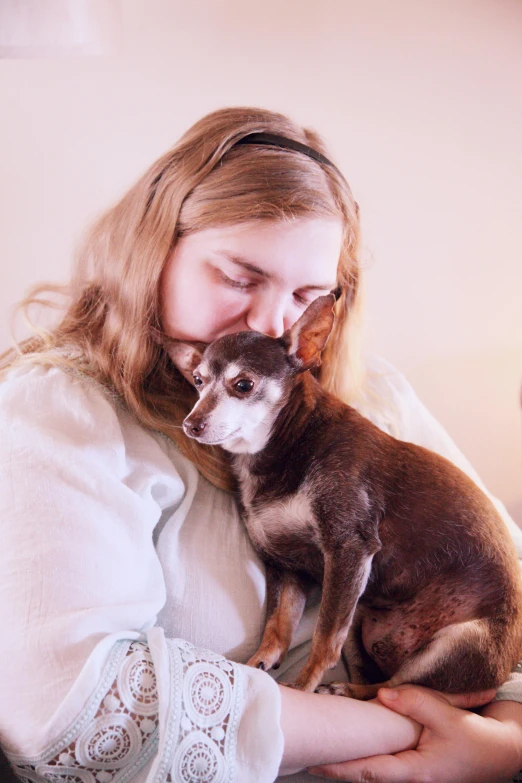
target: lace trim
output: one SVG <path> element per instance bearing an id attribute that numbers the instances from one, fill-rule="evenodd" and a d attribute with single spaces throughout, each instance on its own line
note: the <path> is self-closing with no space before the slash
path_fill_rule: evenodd
<path id="1" fill-rule="evenodd" d="M 243 701 L 243 685 L 240 667 L 209 651 L 197 649 L 181 640 L 167 640 L 171 666 L 170 687 L 170 705 L 160 739 L 159 722 L 159 703 L 155 670 L 147 644 L 140 642 L 121 641 L 116 644 L 99 685 L 81 715 L 67 731 L 38 757 L 26 758 L 10 755 L 16 774 L 26 783 L 126 783 L 154 756 L 158 754 L 158 764 L 153 774 L 153 783 L 233 783 L 236 774 L 235 765 L 237 734 Z"/>
<path id="2" fill-rule="evenodd" d="M 235 765 L 237 734 L 243 701 L 243 685 L 240 667 L 209 651 L 197 649 L 188 643 L 180 640 L 167 640 L 171 663 L 171 704 L 177 707 L 170 712 L 171 717 L 167 722 L 165 733 L 165 751 L 153 783 L 168 783 L 170 779 L 176 783 L 232 783 L 236 777 Z"/>
<path id="3" fill-rule="evenodd" d="M 137 773 L 157 750 L 159 733 L 158 698 L 154 668 L 148 647 L 142 642 L 121 641 L 116 644 L 100 683 L 79 719 L 51 746 L 39 756 L 29 759 L 9 755 L 18 777 L 29 783 L 41 783 L 46 780 L 55 783 L 124 783 Z"/>

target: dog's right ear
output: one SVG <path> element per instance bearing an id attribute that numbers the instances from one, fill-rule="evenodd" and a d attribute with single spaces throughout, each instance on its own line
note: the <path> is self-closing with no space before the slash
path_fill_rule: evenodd
<path id="1" fill-rule="evenodd" d="M 331 333 L 335 318 L 333 310 L 336 299 L 334 294 L 328 294 L 317 298 L 312 302 L 294 325 L 282 335 L 281 340 L 287 351 L 289 356 L 293 359 L 299 373 L 320 366 L 321 362 L 321 354 Z"/>
<path id="2" fill-rule="evenodd" d="M 178 341 L 174 341 L 169 345 L 165 347 L 172 361 L 186 379 L 194 386 L 193 372 L 200 363 L 202 359 L 203 353 L 200 349 L 193 345 Z"/>
<path id="3" fill-rule="evenodd" d="M 205 344 L 192 344 L 170 338 L 155 328 L 152 332 L 153 340 L 160 345 L 166 350 L 172 361 L 185 378 L 194 386 L 193 372 L 201 361 L 205 347 Z"/>

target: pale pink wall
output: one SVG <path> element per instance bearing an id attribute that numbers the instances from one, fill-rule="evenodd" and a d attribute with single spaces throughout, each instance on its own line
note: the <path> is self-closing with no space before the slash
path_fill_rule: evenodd
<path id="1" fill-rule="evenodd" d="M 196 118 L 214 108 L 229 104 L 261 105 L 281 110 L 324 133 L 333 155 L 351 182 L 362 208 L 368 285 L 368 345 L 399 366 L 479 470 L 487 484 L 522 522 L 522 419 L 517 398 L 522 372 L 522 4 L 517 0 L 305 0 L 298 2 L 264 0 L 262 6 L 237 0 L 124 0 L 120 5 L 119 47 L 108 57 L 0 60 L 0 98 L 4 116 L 0 128 L 0 175 L 2 286 L 0 293 L 1 343 L 7 342 L 7 310 L 31 282 L 45 278 L 65 279 L 74 242 L 85 223 L 113 199 Z"/>

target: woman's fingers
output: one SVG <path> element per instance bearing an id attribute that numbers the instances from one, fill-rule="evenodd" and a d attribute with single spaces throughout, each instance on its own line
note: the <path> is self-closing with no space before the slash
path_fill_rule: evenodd
<path id="1" fill-rule="evenodd" d="M 367 759 L 362 759 L 307 769 L 310 774 L 333 780 L 348 781 L 352 783 L 403 783 L 410 780 L 415 779 L 418 767 L 415 751 L 406 751 L 396 756 L 388 755 L 378 756 Z"/>
<path id="2" fill-rule="evenodd" d="M 485 691 L 473 693 L 461 694 L 441 694 L 452 706 L 464 709 L 470 709 L 482 706 L 492 701 L 496 694 L 496 689 L 491 689 Z"/>
<path id="3" fill-rule="evenodd" d="M 512 738 L 500 720 L 493 720 L 465 712 L 455 707 L 475 707 L 489 702 L 495 694 L 495 690 L 478 693 L 450 696 L 417 686 L 401 686 L 396 689 L 379 689 L 378 697 L 382 704 L 396 712 L 413 719 L 424 726 L 417 748 L 392 755 L 384 755 L 313 768 L 308 771 L 328 779 L 348 781 L 352 783 L 415 783 L 420 780 L 435 780 L 439 783 L 474 783 L 511 778 L 512 769 L 518 769 L 518 758 L 510 753 Z M 510 775 L 502 777 L 506 769 Z"/>
<path id="4" fill-rule="evenodd" d="M 467 709 L 481 706 L 488 703 L 494 698 L 496 691 L 492 689 L 476 693 L 460 694 L 444 694 L 418 686 L 405 685 L 395 689 L 381 688 L 378 693 L 379 700 L 387 707 L 416 720 L 426 726 L 432 727 L 433 719 L 438 720 L 448 714 L 444 707 L 452 706 Z"/>

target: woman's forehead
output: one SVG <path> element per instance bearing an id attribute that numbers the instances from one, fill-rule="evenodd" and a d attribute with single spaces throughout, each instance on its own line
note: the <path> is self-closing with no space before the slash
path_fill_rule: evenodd
<path id="1" fill-rule="evenodd" d="M 190 234 L 182 240 L 184 254 L 209 254 L 214 260 L 223 262 L 245 272 L 269 278 L 298 278 L 305 285 L 316 285 L 320 288 L 335 284 L 337 267 L 341 249 L 343 230 L 342 221 L 332 218 L 299 218 L 289 221 L 255 221 L 209 228 Z"/>

